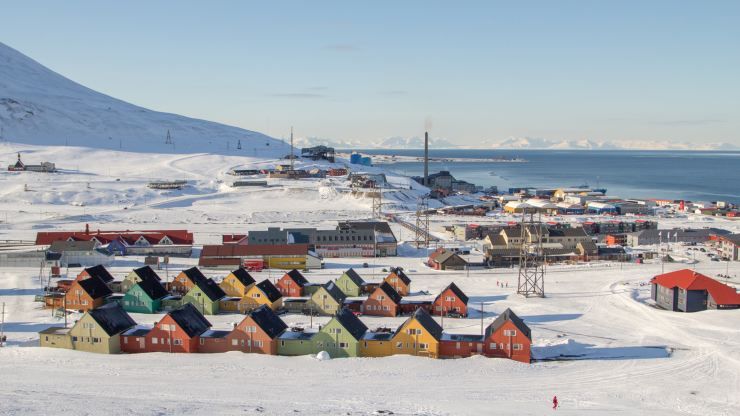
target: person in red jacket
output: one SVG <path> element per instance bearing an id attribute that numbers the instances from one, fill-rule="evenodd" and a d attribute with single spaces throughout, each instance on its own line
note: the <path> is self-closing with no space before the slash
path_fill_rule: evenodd
<path id="1" fill-rule="evenodd" d="M 552 400 L 553 406 L 553 410 L 556 410 L 558 407 L 558 401 L 557 396 L 554 396 Z"/>

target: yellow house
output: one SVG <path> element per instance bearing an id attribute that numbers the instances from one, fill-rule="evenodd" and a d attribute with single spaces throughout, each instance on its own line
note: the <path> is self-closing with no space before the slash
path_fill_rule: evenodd
<path id="1" fill-rule="evenodd" d="M 250 311 L 255 309 L 262 305 L 266 305 L 274 311 L 283 307 L 283 301 L 281 293 L 278 290 L 269 280 L 266 279 L 261 282 L 251 287 L 242 299 L 240 303 L 239 309 L 243 311 Z"/>
<path id="2" fill-rule="evenodd" d="M 244 268 L 240 268 L 233 271 L 221 281 L 219 285 L 226 295 L 232 297 L 237 297 L 241 298 L 245 297 L 250 289 L 255 285 L 255 281 L 251 275 Z"/>
<path id="3" fill-rule="evenodd" d="M 367 331 L 364 335 L 359 344 L 359 353 L 361 357 L 383 357 L 392 355 L 393 351 L 392 347 L 393 343 L 392 340 L 394 333 L 389 331 L 387 332 L 377 332 Z"/>
<path id="4" fill-rule="evenodd" d="M 57 328 L 50 328 L 39 333 L 40 345 L 51 347 L 72 349 L 89 352 L 109 354 L 120 353 L 120 334 L 136 325 L 135 321 L 127 314 L 119 304 L 111 303 L 98 308 L 89 310 L 75 323 L 71 329 Z"/>
<path id="5" fill-rule="evenodd" d="M 439 358 L 439 343 L 443 330 L 441 326 L 423 309 L 419 308 L 412 316 L 407 319 L 395 333 L 392 338 L 392 354 L 403 354 L 435 358 Z"/>

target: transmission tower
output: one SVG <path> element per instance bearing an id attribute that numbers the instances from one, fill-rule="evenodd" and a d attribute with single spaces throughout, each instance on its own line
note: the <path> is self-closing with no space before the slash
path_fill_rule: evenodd
<path id="1" fill-rule="evenodd" d="M 173 144 L 172 138 L 169 130 L 167 130 L 166 141 L 165 139 L 165 144 Z"/>
<path id="2" fill-rule="evenodd" d="M 422 247 L 429 248 L 429 218 L 428 201 L 427 197 L 422 197 L 417 204 L 415 234 L 415 242 L 418 249 Z"/>
<path id="3" fill-rule="evenodd" d="M 545 297 L 544 286 L 545 269 L 544 266 L 544 253 L 542 243 L 542 230 L 541 213 L 538 217 L 537 221 L 534 220 L 534 212 L 527 214 L 526 210 L 522 213 L 521 232 L 521 240 L 519 260 L 519 265 L 518 286 L 517 293 L 526 297 L 534 296 L 541 297 Z"/>
<path id="4" fill-rule="evenodd" d="M 380 186 L 376 184 L 375 187 L 375 191 L 371 193 L 372 199 L 372 203 L 373 219 L 383 220 L 382 207 L 382 197 L 383 187 L 381 184 Z"/>

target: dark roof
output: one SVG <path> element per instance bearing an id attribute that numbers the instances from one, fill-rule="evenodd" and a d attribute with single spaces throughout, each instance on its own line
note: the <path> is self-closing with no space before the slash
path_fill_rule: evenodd
<path id="1" fill-rule="evenodd" d="M 485 334 L 485 338 L 491 337 L 491 334 L 497 330 L 508 321 L 510 321 L 526 336 L 531 340 L 531 331 L 529 327 L 525 324 L 523 320 L 516 315 L 511 309 L 507 308 L 504 312 L 497 317 L 486 329 Z"/>
<path id="2" fill-rule="evenodd" d="M 438 298 L 439 299 L 445 291 L 449 289 L 450 290 L 456 295 L 458 299 L 462 300 L 465 304 L 467 304 L 469 299 L 468 298 L 466 294 L 453 282 L 451 282 L 446 288 L 441 291 L 439 295 L 435 298 L 435 304 Z"/>
<path id="3" fill-rule="evenodd" d="M 391 273 L 395 274 L 408 286 L 411 282 L 410 278 L 404 273 L 402 269 L 398 268 L 391 268 Z"/>
<path id="4" fill-rule="evenodd" d="M 446 262 L 451 259 L 456 259 L 460 262 L 467 264 L 465 260 L 456 253 L 450 250 L 445 249 L 438 253 L 433 259 L 433 261 L 440 264 L 444 264 Z"/>
<path id="5" fill-rule="evenodd" d="M 339 303 L 342 304 L 346 296 L 334 282 L 330 281 L 323 285 L 324 289 Z"/>
<path id="6" fill-rule="evenodd" d="M 220 287 L 214 280 L 209 278 L 210 279 L 196 281 L 195 284 L 211 301 L 216 301 L 225 297 L 226 295 L 224 291 Z"/>
<path id="7" fill-rule="evenodd" d="M 89 310 L 88 313 L 101 327 L 107 334 L 111 336 L 125 331 L 135 326 L 137 324 L 120 305 L 119 303 L 109 303 L 98 308 Z"/>
<path id="8" fill-rule="evenodd" d="M 82 289 L 94 299 L 102 298 L 108 296 L 112 294 L 112 292 L 108 286 L 97 276 L 94 276 L 89 278 L 82 280 L 78 282 Z"/>
<path id="9" fill-rule="evenodd" d="M 368 328 L 366 326 L 353 312 L 346 308 L 342 308 L 337 314 L 335 318 L 340 324 L 344 328 L 352 335 L 355 340 L 360 340 Z"/>
<path id="10" fill-rule="evenodd" d="M 549 228 L 548 232 L 551 237 L 586 237 L 587 235 L 583 227 L 569 227 L 565 228 L 558 228 L 560 229 L 553 228 Z"/>
<path id="11" fill-rule="evenodd" d="M 58 240 L 52 242 L 49 248 L 49 251 L 60 253 L 68 251 L 93 251 L 95 248 L 95 241 L 74 241 Z"/>
<path id="12" fill-rule="evenodd" d="M 391 285 L 384 281 L 378 288 L 378 289 L 383 291 L 394 303 L 398 304 L 400 303 L 402 298 L 401 296 Z"/>
<path id="13" fill-rule="evenodd" d="M 160 282 L 150 277 L 143 279 L 137 284 L 147 295 L 150 299 L 155 300 L 162 299 L 170 294 L 165 289 Z"/>
<path id="14" fill-rule="evenodd" d="M 282 296 L 278 289 L 272 284 L 273 283 L 266 279 L 256 285 L 267 297 L 271 301 L 269 302 L 274 302 L 281 298 Z"/>
<path id="15" fill-rule="evenodd" d="M 181 307 L 168 313 L 168 314 L 175 322 L 178 326 L 184 330 L 189 337 L 197 336 L 208 330 L 211 326 L 210 322 L 191 304 L 187 303 Z"/>
<path id="16" fill-rule="evenodd" d="M 490 233 L 492 234 L 488 234 L 488 238 L 491 242 L 492 245 L 497 246 L 505 246 L 507 245 L 506 240 L 502 234 L 498 233 L 494 233 L 496 234 Z"/>
<path id="17" fill-rule="evenodd" d="M 200 270 L 196 267 L 192 267 L 190 268 L 182 271 L 193 283 L 197 283 L 199 281 L 203 281 L 207 280 L 207 279 Z"/>
<path id="18" fill-rule="evenodd" d="M 486 252 L 487 257 L 520 257 L 520 248 L 498 248 L 496 249 L 488 249 Z"/>
<path id="19" fill-rule="evenodd" d="M 145 266 L 140 268 L 134 269 L 133 271 L 141 280 L 145 280 L 149 279 L 150 280 L 161 281 L 161 279 L 155 271 L 149 266 Z"/>
<path id="20" fill-rule="evenodd" d="M 249 314 L 256 323 L 269 337 L 274 339 L 287 329 L 287 326 L 278 315 L 277 315 L 266 305 L 262 305 Z"/>
<path id="21" fill-rule="evenodd" d="M 441 326 L 436 322 L 426 310 L 422 308 L 418 308 L 414 313 L 411 318 L 415 318 L 435 339 L 439 340 L 442 334 L 443 330 Z"/>
<path id="22" fill-rule="evenodd" d="M 99 277 L 103 282 L 108 283 L 114 280 L 113 276 L 106 270 L 104 266 L 99 265 L 84 269 L 90 277 L 94 276 Z"/>
<path id="23" fill-rule="evenodd" d="M 345 222 L 339 222 L 338 228 L 351 228 L 361 230 L 374 230 L 378 232 L 385 233 L 393 233 L 388 223 L 384 221 L 347 221 Z"/>
<path id="24" fill-rule="evenodd" d="M 289 272 L 285 274 L 290 277 L 299 287 L 301 287 L 305 286 L 308 282 L 306 278 L 296 269 L 293 269 Z"/>
<path id="25" fill-rule="evenodd" d="M 256 283 L 255 279 L 252 277 L 246 269 L 241 267 L 231 272 L 245 287 L 250 285 Z"/>
<path id="26" fill-rule="evenodd" d="M 359 274 L 352 268 L 349 268 L 344 274 L 354 283 L 358 286 L 360 286 L 360 287 L 365 284 L 365 282 Z"/>

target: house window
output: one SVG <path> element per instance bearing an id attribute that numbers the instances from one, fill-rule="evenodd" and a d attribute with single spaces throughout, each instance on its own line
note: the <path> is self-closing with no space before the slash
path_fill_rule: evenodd
<path id="1" fill-rule="evenodd" d="M 260 298 L 261 296 L 261 294 L 259 293 L 253 293 L 252 297 L 255 298 Z"/>
<path id="2" fill-rule="evenodd" d="M 257 347 L 261 347 L 259 348 L 263 347 L 263 341 L 261 340 L 257 340 L 253 342 L 254 346 Z"/>
<path id="3" fill-rule="evenodd" d="M 182 340 L 178 338 L 177 338 L 173 340 L 173 344 L 177 346 L 178 345 L 182 345 Z"/>
<path id="4" fill-rule="evenodd" d="M 238 346 L 238 341 L 240 341 L 236 339 L 232 339 L 232 345 L 234 346 Z"/>
<path id="5" fill-rule="evenodd" d="M 460 342 L 456 342 L 456 349 L 460 349 Z"/>
<path id="6" fill-rule="evenodd" d="M 199 338 L 199 343 L 202 345 L 204 345 L 204 338 Z"/>
<path id="7" fill-rule="evenodd" d="M 81 305 L 88 305 L 88 301 L 86 299 L 81 301 Z"/>
<path id="8" fill-rule="evenodd" d="M 403 347 L 403 342 L 397 342 L 396 344 L 396 348 L 398 349 L 402 349 Z"/>
<path id="9" fill-rule="evenodd" d="M 383 308 L 384 311 L 388 311 L 390 310 L 389 306 L 384 305 Z"/>
<path id="10" fill-rule="evenodd" d="M 323 346 L 323 342 L 317 342 L 317 346 L 318 348 L 322 348 Z"/>
<path id="11" fill-rule="evenodd" d="M 92 339 L 92 343 L 98 343 L 100 342 L 100 338 L 94 337 Z"/>
<path id="12" fill-rule="evenodd" d="M 285 342 L 281 340 L 280 345 L 284 347 L 285 346 Z"/>
<path id="13" fill-rule="evenodd" d="M 154 345 L 158 344 L 158 338 L 154 337 L 152 340 L 152 344 L 154 344 Z"/>
<path id="14" fill-rule="evenodd" d="M 424 343 L 419 343 L 419 349 L 423 350 L 427 350 L 429 345 L 430 344 Z"/>
<path id="15" fill-rule="evenodd" d="M 340 334 L 341 332 L 341 328 L 330 328 L 330 331 L 328 331 L 332 334 Z"/>
<path id="16" fill-rule="evenodd" d="M 364 347 L 367 348 L 368 344 L 366 340 L 364 343 Z M 47 339 L 48 341 L 48 336 Z"/>
<path id="17" fill-rule="evenodd" d="M 348 343 L 344 342 L 340 342 L 339 345 L 340 348 L 348 348 Z"/>
<path id="18" fill-rule="evenodd" d="M 445 297 L 445 301 L 449 302 L 453 302 L 455 301 L 455 297 L 450 296 L 446 296 L 448 297 Z"/>
<path id="19" fill-rule="evenodd" d="M 491 350 L 495 350 L 496 348 L 496 343 L 490 343 L 489 347 Z"/>
<path id="20" fill-rule="evenodd" d="M 128 342 L 128 337 L 124 337 L 123 340 L 124 344 L 127 344 Z"/>
<path id="21" fill-rule="evenodd" d="M 513 344 L 513 350 L 521 350 L 523 349 L 522 344 L 516 343 L 518 344 Z"/>
<path id="22" fill-rule="evenodd" d="M 504 330 L 504 336 L 516 336 L 516 330 Z"/>

